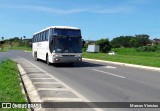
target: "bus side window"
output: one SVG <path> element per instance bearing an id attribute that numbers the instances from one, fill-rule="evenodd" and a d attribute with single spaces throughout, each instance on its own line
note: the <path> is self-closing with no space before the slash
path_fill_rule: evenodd
<path id="1" fill-rule="evenodd" d="M 37 42 L 38 37 L 37 33 L 36 36 L 35 41 Z"/>
<path id="2" fill-rule="evenodd" d="M 41 32 L 41 41 L 43 41 L 43 32 Z"/>
<path id="3" fill-rule="evenodd" d="M 47 31 L 45 31 L 45 39 L 47 42 Z"/>
<path id="4" fill-rule="evenodd" d="M 36 42 L 35 39 L 36 41 L 36 36 L 35 34 L 33 41 Z"/>
<path id="5" fill-rule="evenodd" d="M 47 30 L 46 33 L 46 40 L 48 40 L 48 34 L 49 30 Z"/>
<path id="6" fill-rule="evenodd" d="M 42 42 L 43 40 L 43 31 L 41 35 L 42 37 Z"/>
<path id="7" fill-rule="evenodd" d="M 43 31 L 42 34 L 42 40 L 45 41 L 45 35 Z"/>
<path id="8" fill-rule="evenodd" d="M 38 40 L 38 35 L 36 33 L 36 40 L 34 41 L 38 42 L 38 41 L 37 38 Z"/>
<path id="9" fill-rule="evenodd" d="M 41 34 L 42 40 L 43 42 L 43 31 Z"/>
<path id="10" fill-rule="evenodd" d="M 34 42 L 35 34 L 32 39 L 32 42 Z"/>
<path id="11" fill-rule="evenodd" d="M 43 32 L 41 32 L 41 41 L 43 41 Z"/>
<path id="12" fill-rule="evenodd" d="M 40 42 L 41 40 L 41 34 L 39 33 L 38 41 Z"/>
<path id="13" fill-rule="evenodd" d="M 36 41 L 37 42 L 38 35 L 36 34 L 35 42 Z"/>
<path id="14" fill-rule="evenodd" d="M 46 41 L 45 32 L 44 30 L 43 35 L 43 40 Z"/>
<path id="15" fill-rule="evenodd" d="M 42 33 L 40 33 L 40 43 L 42 40 Z"/>
<path id="16" fill-rule="evenodd" d="M 35 37 L 35 42 L 37 42 L 37 33 Z"/>
<path id="17" fill-rule="evenodd" d="M 43 33 L 43 41 L 45 41 L 45 30 Z"/>
<path id="18" fill-rule="evenodd" d="M 46 42 L 46 31 L 44 31 L 44 39 Z"/>
<path id="19" fill-rule="evenodd" d="M 36 34 L 34 37 L 34 42 L 36 42 Z"/>
<path id="20" fill-rule="evenodd" d="M 40 36 L 38 33 L 37 37 L 38 35 L 37 40 L 37 42 L 39 42 Z"/>

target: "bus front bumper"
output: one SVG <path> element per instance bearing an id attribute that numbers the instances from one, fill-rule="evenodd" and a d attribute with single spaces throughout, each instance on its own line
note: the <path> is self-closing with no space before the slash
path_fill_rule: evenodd
<path id="1" fill-rule="evenodd" d="M 57 57 L 53 58 L 53 63 L 69 63 L 82 62 L 82 57 Z"/>

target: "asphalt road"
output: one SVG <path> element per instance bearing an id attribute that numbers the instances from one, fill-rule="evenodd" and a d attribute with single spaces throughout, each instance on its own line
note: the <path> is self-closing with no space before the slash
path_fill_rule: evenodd
<path id="1" fill-rule="evenodd" d="M 122 66 L 105 63 L 95 62 L 91 62 L 83 61 L 82 63 L 76 64 L 72 66 L 64 65 L 53 66 L 53 65 L 49 66 L 42 61 L 35 61 L 31 54 L 32 53 L 21 51 L 10 51 L 4 53 L 0 52 L 0 60 L 1 60 L 5 58 L 15 59 L 19 58 L 23 58 L 31 62 L 42 69 L 51 74 L 71 87 L 85 97 L 91 101 L 96 102 L 160 102 L 160 72 L 144 70 L 145 69 L 140 69 Z M 160 110 L 160 109 L 139 109 L 140 111 L 143 110 L 149 110 L 147 111 L 156 110 Z"/>

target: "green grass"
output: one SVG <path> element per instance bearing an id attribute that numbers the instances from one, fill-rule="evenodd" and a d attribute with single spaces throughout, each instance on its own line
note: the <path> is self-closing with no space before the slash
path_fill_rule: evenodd
<path id="1" fill-rule="evenodd" d="M 32 48 L 28 47 L 14 47 L 10 48 L 8 47 L 4 47 L 3 51 L 1 48 L 0 51 L 1 52 L 7 52 L 9 50 L 21 50 L 32 51 Z"/>
<path id="2" fill-rule="evenodd" d="M 20 80 L 18 74 L 19 73 L 17 67 L 16 63 L 10 60 L 5 60 L 0 63 L 0 102 L 26 102 L 26 101 L 23 94 L 22 93 L 20 85 Z M 25 111 L 28 109 L 0 109 L 0 110 L 5 111 L 11 110 L 12 111 L 12 110 L 17 111 L 17 110 L 20 111 Z"/>
<path id="3" fill-rule="evenodd" d="M 32 48 L 28 47 L 13 47 L 9 49 L 16 50 L 21 50 L 32 51 Z"/>
<path id="4" fill-rule="evenodd" d="M 122 55 L 128 55 L 139 56 L 152 57 L 160 57 L 160 52 L 137 52 L 135 48 L 114 48 L 111 50 L 117 52 L 117 54 Z"/>
<path id="5" fill-rule="evenodd" d="M 112 49 L 112 50 L 117 52 L 117 54 L 115 55 L 109 55 L 106 53 L 88 53 L 84 52 L 83 55 L 84 58 L 87 58 L 96 59 L 110 61 L 119 62 L 133 64 L 148 66 L 156 67 L 160 67 L 160 53 L 156 52 L 136 52 L 136 50 L 132 48 L 118 48 L 116 49 Z"/>
<path id="6" fill-rule="evenodd" d="M 5 48 L 2 50 L 0 47 L 0 52 L 6 52 L 9 51 Z"/>

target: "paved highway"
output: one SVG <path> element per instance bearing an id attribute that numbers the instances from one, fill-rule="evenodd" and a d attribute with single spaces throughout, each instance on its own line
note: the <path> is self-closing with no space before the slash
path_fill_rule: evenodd
<path id="1" fill-rule="evenodd" d="M 54 66 L 53 65 L 49 66 L 42 61 L 35 61 L 31 54 L 32 53 L 21 51 L 8 51 L 10 52 L 2 53 L 0 51 L 0 60 L 4 59 L 5 58 L 15 59 L 19 58 L 23 58 L 29 61 L 47 72 L 62 81 L 85 97 L 91 101 L 96 102 L 160 102 L 160 72 L 144 70 L 145 69 L 140 69 L 116 65 L 105 63 L 95 62 L 83 61 L 83 63 L 76 64 L 73 66 L 62 65 Z M 151 111 L 160 110 L 158 109 L 137 109 L 135 110 L 146 111 Z"/>

